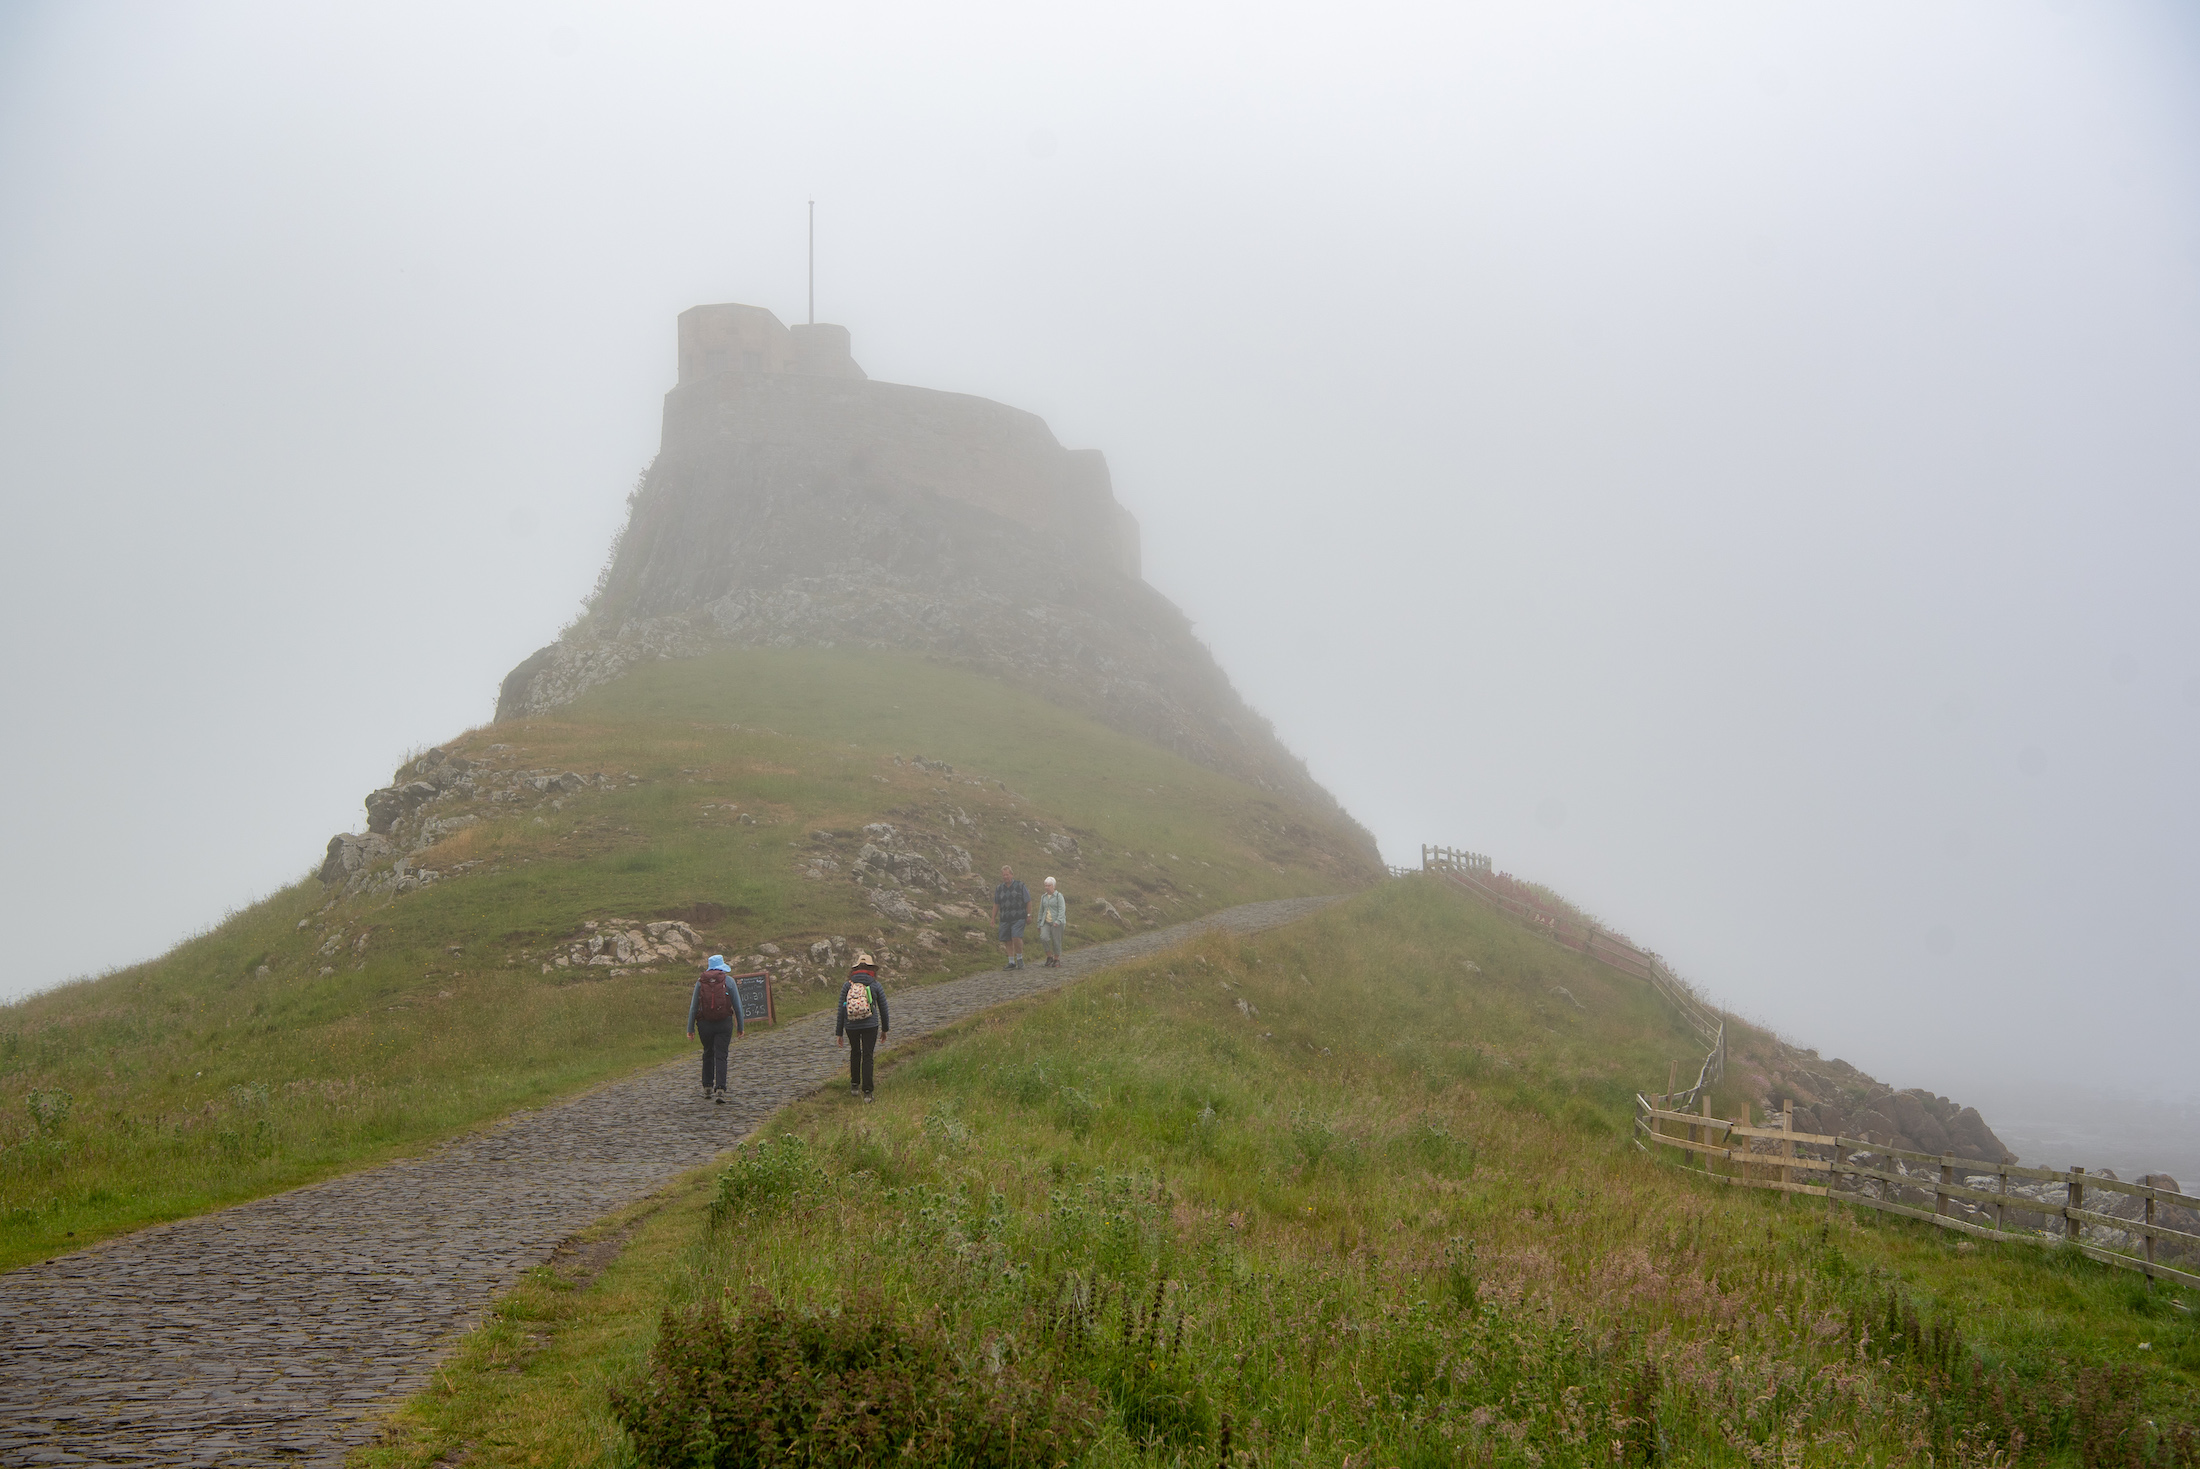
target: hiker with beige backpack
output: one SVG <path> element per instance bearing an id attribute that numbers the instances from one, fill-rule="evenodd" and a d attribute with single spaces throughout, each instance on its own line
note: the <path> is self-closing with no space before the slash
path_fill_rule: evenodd
<path id="1" fill-rule="evenodd" d="M 836 1009 L 836 1045 L 845 1045 L 849 1050 L 851 1096 L 860 1096 L 865 1103 L 873 1101 L 874 1052 L 878 1041 L 890 1028 L 886 997 L 878 982 L 876 964 L 867 952 L 858 953 Z"/>

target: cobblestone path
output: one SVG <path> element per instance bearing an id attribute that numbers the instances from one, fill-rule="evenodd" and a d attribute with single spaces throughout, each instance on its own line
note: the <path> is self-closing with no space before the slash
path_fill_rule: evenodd
<path id="1" fill-rule="evenodd" d="M 433 1153 L 122 1238 L 0 1276 L 0 1465 L 331 1465 L 372 1435 L 382 1412 L 423 1386 L 441 1354 L 493 1298 L 567 1236 L 723 1150 L 778 1108 L 846 1071 L 826 1013 L 751 1033 L 733 1051 L 728 1105 L 702 1103 L 692 1056 L 453 1141 Z M 1063 969 L 996 970 L 891 996 L 894 1029 L 885 1050 L 985 1008 L 1158 949 L 1211 926 L 1254 932 L 1293 920 L 1334 900 L 1318 898 L 1259 903 L 1067 954 Z"/>

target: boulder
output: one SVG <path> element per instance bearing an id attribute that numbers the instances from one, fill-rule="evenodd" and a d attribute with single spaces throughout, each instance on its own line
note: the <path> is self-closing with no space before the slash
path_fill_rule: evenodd
<path id="1" fill-rule="evenodd" d="M 1955 1151 L 1962 1155 L 1989 1162 L 2000 1162 L 2013 1156 L 1974 1107 L 1963 1107 L 1948 1125 L 1948 1132 Z"/>
<path id="2" fill-rule="evenodd" d="M 437 787 L 424 780 L 411 780 L 396 786 L 383 788 L 369 794 L 365 799 L 370 834 L 387 834 L 397 822 L 439 794 Z"/>
<path id="3" fill-rule="evenodd" d="M 898 890 L 882 888 L 866 888 L 865 895 L 871 906 L 883 916 L 902 923 L 915 922 L 919 916 L 916 910 Z"/>
<path id="4" fill-rule="evenodd" d="M 886 886 L 908 886 L 944 889 L 948 881 L 931 862 L 914 852 L 885 848 L 867 841 L 859 851 L 854 866 L 858 874 L 869 874 Z"/>
<path id="5" fill-rule="evenodd" d="M 1940 1121 L 1929 1113 L 1923 1113 L 1915 1129 L 1909 1131 L 1910 1145 L 1914 1150 L 1935 1155 L 1946 1155 L 1953 1150 L 1947 1130 Z"/>
<path id="6" fill-rule="evenodd" d="M 1938 1096 L 1922 1088 L 1912 1088 L 1900 1094 L 1917 1101 L 1922 1110 L 1945 1128 L 1947 1124 L 1957 1113 L 1958 1109 L 1947 1098 Z"/>
<path id="7" fill-rule="evenodd" d="M 1931 1118 L 1916 1093 L 1905 1091 L 1886 1098 L 1882 1108 L 1890 1112 L 1898 1132 L 1912 1138 L 1918 1137 Z"/>
<path id="8" fill-rule="evenodd" d="M 368 817 L 368 831 L 374 834 L 387 834 L 402 814 L 400 801 L 395 787 L 386 787 L 370 793 L 365 799 L 365 807 Z"/>
<path id="9" fill-rule="evenodd" d="M 1879 1106 L 1866 1106 L 1855 1113 L 1851 1124 L 1855 1131 L 1851 1135 L 1862 1137 L 1874 1142 L 1885 1143 L 1899 1133 L 1900 1129 L 1895 1120 Z"/>
<path id="10" fill-rule="evenodd" d="M 340 834 L 330 839 L 323 864 L 317 873 L 318 879 L 325 883 L 343 881 L 392 853 L 393 849 L 388 840 L 378 833 L 371 831 L 365 834 Z"/>

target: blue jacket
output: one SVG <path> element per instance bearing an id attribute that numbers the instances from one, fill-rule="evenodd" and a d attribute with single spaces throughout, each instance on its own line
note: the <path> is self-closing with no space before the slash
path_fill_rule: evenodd
<path id="1" fill-rule="evenodd" d="M 726 986 L 732 999 L 734 1021 L 737 1034 L 745 1035 L 745 1018 L 738 987 L 733 981 L 732 975 L 727 973 Z M 699 976 L 691 993 L 691 1003 L 686 1027 L 690 1033 L 694 1032 L 699 1022 L 698 1015 L 702 980 Z"/>
<path id="2" fill-rule="evenodd" d="M 850 1021 L 847 1016 L 847 1000 L 848 986 L 844 983 L 836 1011 L 836 1037 L 843 1036 L 847 1031 L 877 1029 L 882 1036 L 891 1030 L 885 995 L 874 972 L 859 970 L 850 975 L 850 982 L 861 980 L 870 991 L 873 1013 L 870 1018 Z"/>

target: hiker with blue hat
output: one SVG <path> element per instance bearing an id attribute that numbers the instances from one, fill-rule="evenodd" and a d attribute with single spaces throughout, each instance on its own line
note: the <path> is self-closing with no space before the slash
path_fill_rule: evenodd
<path id="1" fill-rule="evenodd" d="M 704 1097 L 720 1105 L 726 1101 L 727 1068 L 729 1043 L 736 1034 L 745 1034 L 745 1021 L 738 991 L 725 957 L 711 954 L 691 996 L 687 1033 L 691 1038 L 700 1035 L 702 1043 L 702 1084 Z"/>

